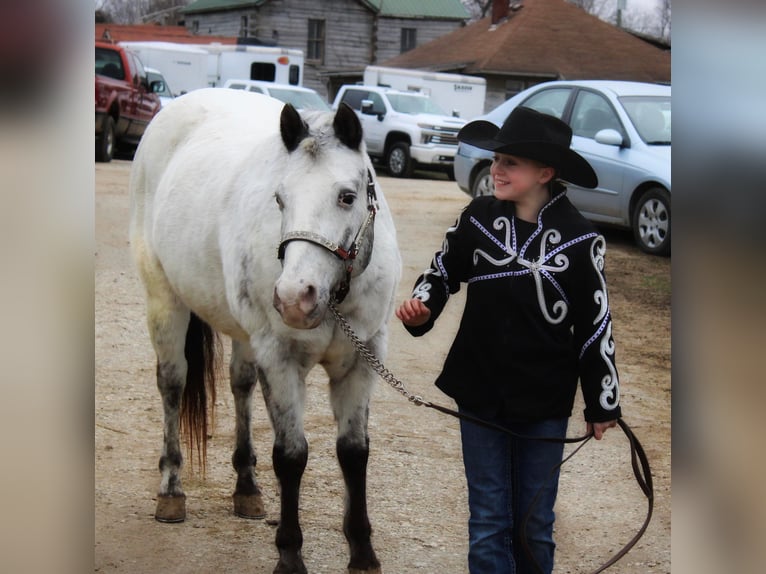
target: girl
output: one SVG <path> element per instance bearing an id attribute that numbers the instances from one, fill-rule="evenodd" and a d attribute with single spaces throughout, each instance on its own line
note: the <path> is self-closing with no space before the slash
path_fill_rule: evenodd
<path id="1" fill-rule="evenodd" d="M 416 282 L 412 296 L 395 311 L 411 335 L 422 336 L 431 329 L 451 295 L 465 282 L 468 290 L 460 327 L 435 385 L 455 400 L 460 411 L 505 427 L 525 437 L 565 437 L 579 379 L 586 405 L 584 417 L 596 440 L 621 417 L 614 344 L 604 273 L 605 240 L 568 200 L 561 179 L 590 189 L 597 186 L 596 174 L 584 158 L 570 149 L 571 129 L 560 119 L 520 106 L 513 111 L 500 128 L 485 120 L 470 122 L 457 134 L 460 141 L 495 152 L 491 170 L 495 188 L 494 197 L 477 197 L 463 210 L 427 269 Z M 559 472 L 549 473 L 562 461 L 563 444 L 517 438 L 461 419 L 461 439 L 469 499 L 469 569 L 471 574 L 551 574 L 555 546 L 552 535 Z M 521 540 L 521 522 L 529 514 L 525 540 Z"/>

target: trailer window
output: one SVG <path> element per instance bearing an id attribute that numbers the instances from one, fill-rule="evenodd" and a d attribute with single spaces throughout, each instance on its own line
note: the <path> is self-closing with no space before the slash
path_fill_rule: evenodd
<path id="1" fill-rule="evenodd" d="M 275 81 L 276 73 L 276 65 L 271 63 L 257 62 L 251 63 L 250 80 L 258 80 L 274 82 Z"/>
<path id="2" fill-rule="evenodd" d="M 300 85 L 300 66 L 296 65 L 290 65 L 289 70 L 289 81 L 288 79 L 290 85 Z"/>

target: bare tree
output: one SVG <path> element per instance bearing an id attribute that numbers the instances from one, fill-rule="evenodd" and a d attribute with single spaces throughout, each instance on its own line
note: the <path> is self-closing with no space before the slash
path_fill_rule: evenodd
<path id="1" fill-rule="evenodd" d="M 471 21 L 486 17 L 492 6 L 493 0 L 460 0 L 471 16 Z"/>
<path id="2" fill-rule="evenodd" d="M 666 40 L 670 40 L 671 32 L 671 0 L 661 0 L 658 8 L 659 18 L 659 29 L 660 37 Z"/>
<path id="3" fill-rule="evenodd" d="M 174 8 L 188 5 L 190 0 L 96 0 L 96 9 L 109 17 L 111 21 L 120 24 L 138 24 L 150 21 L 158 21 L 163 22 L 162 16 L 172 13 Z"/>

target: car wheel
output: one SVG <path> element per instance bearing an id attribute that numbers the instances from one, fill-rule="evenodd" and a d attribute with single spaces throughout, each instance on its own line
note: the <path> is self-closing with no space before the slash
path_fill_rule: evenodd
<path id="1" fill-rule="evenodd" d="M 389 150 L 386 161 L 388 172 L 394 177 L 401 177 L 403 178 L 412 176 L 413 167 L 408 144 L 404 142 L 397 142 L 392 145 Z"/>
<path id="2" fill-rule="evenodd" d="M 474 181 L 472 188 L 472 193 L 473 197 L 476 197 L 488 195 L 490 196 L 494 194 L 494 186 L 492 177 L 490 171 L 490 167 L 486 166 L 480 170 Z"/>
<path id="3" fill-rule="evenodd" d="M 632 216 L 632 225 L 635 241 L 642 250 L 648 253 L 660 255 L 668 254 L 670 250 L 671 238 L 671 205 L 669 192 L 661 188 L 651 188 L 642 195 L 637 203 Z"/>
<path id="4" fill-rule="evenodd" d="M 109 162 L 113 159 L 114 151 L 115 138 L 114 131 L 114 122 L 112 116 L 106 116 L 101 134 L 96 143 L 96 161 L 103 162 Z"/>

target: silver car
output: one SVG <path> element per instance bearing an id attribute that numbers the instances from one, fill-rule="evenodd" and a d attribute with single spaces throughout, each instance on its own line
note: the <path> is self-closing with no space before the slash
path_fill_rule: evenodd
<path id="1" fill-rule="evenodd" d="M 590 162 L 597 174 L 599 183 L 596 189 L 587 189 L 568 184 L 568 197 L 585 217 L 597 223 L 632 228 L 637 245 L 647 253 L 670 254 L 671 237 L 671 87 L 666 85 L 619 81 L 556 81 L 539 84 L 517 94 L 487 114 L 474 119 L 485 119 L 500 126 L 516 106 L 522 105 L 559 117 L 571 126 L 573 134 L 571 147 Z M 454 164 L 455 178 L 461 189 L 472 196 L 492 194 L 493 186 L 490 170 L 492 153 L 460 142 Z"/>

